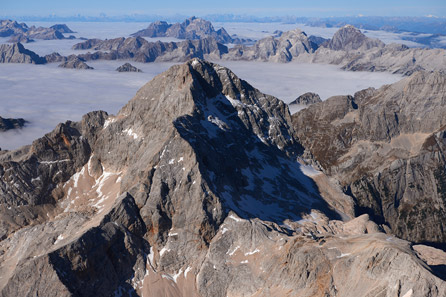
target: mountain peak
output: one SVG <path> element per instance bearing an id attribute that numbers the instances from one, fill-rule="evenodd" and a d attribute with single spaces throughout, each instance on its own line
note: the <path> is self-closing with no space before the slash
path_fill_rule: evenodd
<path id="1" fill-rule="evenodd" d="M 351 25 L 345 25 L 336 32 L 326 46 L 327 47 L 333 50 L 344 50 L 348 51 L 355 50 L 361 51 L 362 50 L 367 50 L 374 47 L 383 47 L 386 45 L 378 39 L 373 39 L 366 36 L 358 29 Z"/>

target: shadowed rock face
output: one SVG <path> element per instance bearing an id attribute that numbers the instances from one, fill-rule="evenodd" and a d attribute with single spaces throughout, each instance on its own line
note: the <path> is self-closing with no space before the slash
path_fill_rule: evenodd
<path id="1" fill-rule="evenodd" d="M 435 72 L 429 73 L 419 72 L 406 79 L 378 90 L 369 89 L 356 93 L 354 97 L 348 96 L 339 96 L 330 98 L 323 102 L 313 105 L 292 116 L 294 125 L 303 144 L 321 165 L 325 171 L 339 180 L 346 191 L 354 197 L 358 206 L 357 213 L 369 213 L 379 222 L 388 224 L 396 235 L 417 242 L 430 242 L 445 243 L 446 233 L 441 227 L 445 218 L 445 160 L 444 151 L 446 143 L 444 139 L 446 123 L 443 115 L 446 111 L 444 107 L 445 99 L 446 77 L 443 73 Z"/>
<path id="2" fill-rule="evenodd" d="M 4 118 L 0 117 L 0 131 L 6 131 L 12 129 L 18 129 L 23 127 L 26 123 L 26 121 L 22 118 L 15 119 L 9 118 Z"/>
<path id="3" fill-rule="evenodd" d="M 208 38 L 210 37 L 221 43 L 231 43 L 233 40 L 223 27 L 216 31 L 210 22 L 200 18 L 192 17 L 187 19 L 182 23 L 169 24 L 164 21 L 158 21 L 150 24 L 148 28 L 143 29 L 131 35 L 137 37 L 139 36 L 144 37 L 171 37 L 181 39 L 191 39 L 189 40 Z"/>
<path id="4" fill-rule="evenodd" d="M 263 94 L 225 68 L 195 58 L 182 65 L 173 66 L 147 84 L 114 117 L 102 112 L 93 112 L 84 116 L 81 122 L 66 122 L 30 146 L 14 151 L 0 153 L 0 221 L 2 225 L 0 237 L 0 296 L 44 295 L 53 290 L 60 296 L 248 296 L 323 296 L 336 294 L 340 296 L 367 296 L 379 291 L 389 295 L 410 292 L 415 296 L 443 296 L 446 289 L 445 283 L 433 275 L 426 264 L 418 258 L 407 242 L 380 232 L 380 228 L 365 215 L 346 223 L 335 218 L 352 216 L 352 202 L 323 173 L 297 162 L 303 150 L 291 122 L 291 117 L 285 104 L 276 98 Z"/>

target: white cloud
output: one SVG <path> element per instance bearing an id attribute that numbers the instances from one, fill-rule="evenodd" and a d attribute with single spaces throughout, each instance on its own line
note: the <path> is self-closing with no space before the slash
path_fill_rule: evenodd
<path id="1" fill-rule="evenodd" d="M 145 72 L 141 73 L 119 73 L 113 70 L 126 61 L 109 61 L 105 62 L 88 62 L 96 70 L 75 70 L 58 68 L 57 64 L 41 65 L 17 64 L 0 64 L 0 113 L 1 117 L 23 118 L 31 122 L 25 129 L 0 133 L 0 148 L 5 149 L 13 149 L 23 145 L 30 144 L 35 139 L 53 130 L 58 123 L 68 120 L 78 121 L 85 113 L 95 110 L 103 110 L 114 114 L 135 95 L 137 90 L 156 75 L 167 69 L 172 63 L 145 64 L 132 62 L 131 63 Z"/>
<path id="2" fill-rule="evenodd" d="M 252 85 L 265 93 L 273 95 L 288 103 L 292 101 L 305 92 L 313 92 L 318 94 L 324 100 L 331 96 L 338 95 L 352 95 L 358 91 L 369 87 L 373 87 L 377 88 L 385 84 L 393 83 L 401 79 L 403 76 L 382 72 L 355 72 L 343 71 L 339 67 L 334 65 L 314 64 L 286 63 L 287 64 L 277 63 L 253 62 L 218 61 L 218 63 L 229 68 L 242 79 L 246 80 Z"/>

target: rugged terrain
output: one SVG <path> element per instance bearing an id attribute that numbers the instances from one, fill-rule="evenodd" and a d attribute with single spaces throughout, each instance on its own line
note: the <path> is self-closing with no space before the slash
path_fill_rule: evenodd
<path id="1" fill-rule="evenodd" d="M 384 86 L 378 90 L 367 89 L 357 93 L 353 96 L 337 96 L 312 105 L 293 116 L 293 124 L 300 140 L 306 149 L 311 153 L 327 174 L 336 178 L 347 193 L 354 197 L 357 204 L 357 214 L 366 213 L 371 214 L 376 222 L 388 224 L 395 235 L 416 242 L 434 242 L 440 244 L 446 243 L 446 234 L 443 223 L 446 218 L 445 139 L 445 126 L 446 74 L 438 72 L 418 72 L 405 79 L 392 85 Z"/>
<path id="2" fill-rule="evenodd" d="M 383 232 L 389 228 L 373 223 L 367 214 L 354 218 L 356 201 L 343 193 L 334 179 L 304 163 L 301 157 L 308 139 L 298 139 L 300 126 L 293 125 L 287 106 L 276 98 L 263 94 L 225 68 L 199 59 L 194 59 L 160 74 L 139 90 L 135 97 L 114 116 L 101 112 L 88 113 L 80 122 L 68 122 L 58 125 L 54 131 L 17 151 L 0 151 L 0 276 L 0 296 L 297 296 L 445 296 L 446 285 L 434 268 L 446 264 L 438 260 L 441 251 L 420 245 L 414 250 L 408 242 Z"/>

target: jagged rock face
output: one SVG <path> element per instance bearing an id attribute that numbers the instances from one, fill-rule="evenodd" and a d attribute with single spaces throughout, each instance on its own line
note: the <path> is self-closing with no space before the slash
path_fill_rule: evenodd
<path id="1" fill-rule="evenodd" d="M 305 33 L 297 29 L 283 33 L 279 38 L 269 37 L 259 40 L 252 46 L 238 46 L 231 48 L 228 54 L 223 57 L 224 59 L 233 60 L 257 60 L 264 61 L 289 62 L 301 54 L 313 53 L 317 49 L 317 45 L 310 41 Z"/>
<path id="2" fill-rule="evenodd" d="M 142 71 L 129 63 L 125 63 L 116 69 L 116 71 L 121 72 L 142 72 Z"/>
<path id="3" fill-rule="evenodd" d="M 308 92 L 301 95 L 293 101 L 288 104 L 291 105 L 296 104 L 305 105 L 310 105 L 315 103 L 322 102 L 322 101 L 319 95 L 311 92 Z"/>
<path id="4" fill-rule="evenodd" d="M 105 59 L 109 60 L 122 59 L 131 59 L 138 62 L 156 62 L 171 61 L 182 62 L 194 57 L 202 58 L 207 57 L 220 58 L 223 54 L 228 52 L 227 47 L 219 43 L 214 38 L 208 38 L 197 40 L 189 40 L 181 42 L 149 42 L 141 37 L 132 37 L 128 38 L 118 38 L 104 41 L 96 39 L 86 41 L 75 45 L 72 49 L 93 49 L 99 52 L 78 55 L 83 59 L 88 60 Z"/>
<path id="5" fill-rule="evenodd" d="M 24 48 L 24 46 L 20 43 L 16 43 L 11 45 L 7 44 L 0 44 L 0 63 L 22 63 L 43 64 L 46 62 L 44 58 L 42 58 L 33 52 Z"/>
<path id="6" fill-rule="evenodd" d="M 328 48 L 336 51 L 341 50 L 345 51 L 362 50 L 367 50 L 375 47 L 382 48 L 386 45 L 383 42 L 377 39 L 368 38 L 358 29 L 351 25 L 347 25 L 342 28 L 335 33 L 332 38 L 325 46 Z"/>
<path id="7" fill-rule="evenodd" d="M 200 18 L 192 17 L 187 19 L 182 23 L 169 24 L 164 21 L 158 21 L 150 24 L 148 28 L 139 31 L 131 35 L 136 37 L 140 36 L 147 37 L 172 37 L 182 39 L 188 39 L 192 40 L 196 39 L 213 38 L 222 43 L 230 43 L 234 41 L 224 28 L 222 28 L 216 31 L 210 22 Z"/>
<path id="8" fill-rule="evenodd" d="M 90 70 L 95 68 L 91 67 L 88 65 L 81 59 L 77 57 L 75 57 L 73 58 L 67 59 L 67 60 L 59 65 L 59 67 L 64 68 L 75 69 L 79 69 Z"/>
<path id="9" fill-rule="evenodd" d="M 331 219 L 337 217 L 320 195 L 313 181 L 301 172 L 320 178 L 324 174 L 300 165 L 296 160 L 302 151 L 285 104 L 276 98 L 263 94 L 235 76 L 230 70 L 195 58 L 183 65 L 174 66 L 140 89 L 134 98 L 114 117 L 102 112 L 88 113 L 80 123 L 67 122 L 29 147 L 10 152 L 0 152 L 0 218 L 4 232 L 0 242 L 0 296 L 45 295 L 54 290 L 58 296 L 236 296 L 257 295 L 323 296 L 336 294 L 340 296 L 364 296 L 379 291 L 389 296 L 411 292 L 413 296 L 423 296 L 430 291 L 433 297 L 445 295 L 445 283 L 433 275 L 426 264 L 418 258 L 407 242 L 379 233 L 379 227 L 364 216 L 347 223 Z"/>
<path id="10" fill-rule="evenodd" d="M 21 128 L 28 122 L 21 118 L 16 119 L 10 118 L 4 118 L 0 117 L 0 131 L 6 131 L 8 130 Z"/>
<path id="11" fill-rule="evenodd" d="M 446 206 L 444 170 L 445 166 L 444 146 L 445 122 L 443 115 L 446 111 L 444 107 L 445 100 L 446 75 L 437 72 L 429 73 L 419 72 L 404 80 L 389 86 L 385 86 L 378 90 L 368 89 L 357 93 L 354 97 L 348 96 L 333 97 L 321 103 L 315 104 L 293 115 L 294 126 L 303 144 L 328 173 L 337 178 L 343 186 L 357 201 L 359 214 L 365 212 L 373 215 L 378 222 L 389 224 L 393 232 L 399 236 L 417 242 L 445 242 L 446 235 L 441 226 L 446 214 L 444 210 Z"/>

